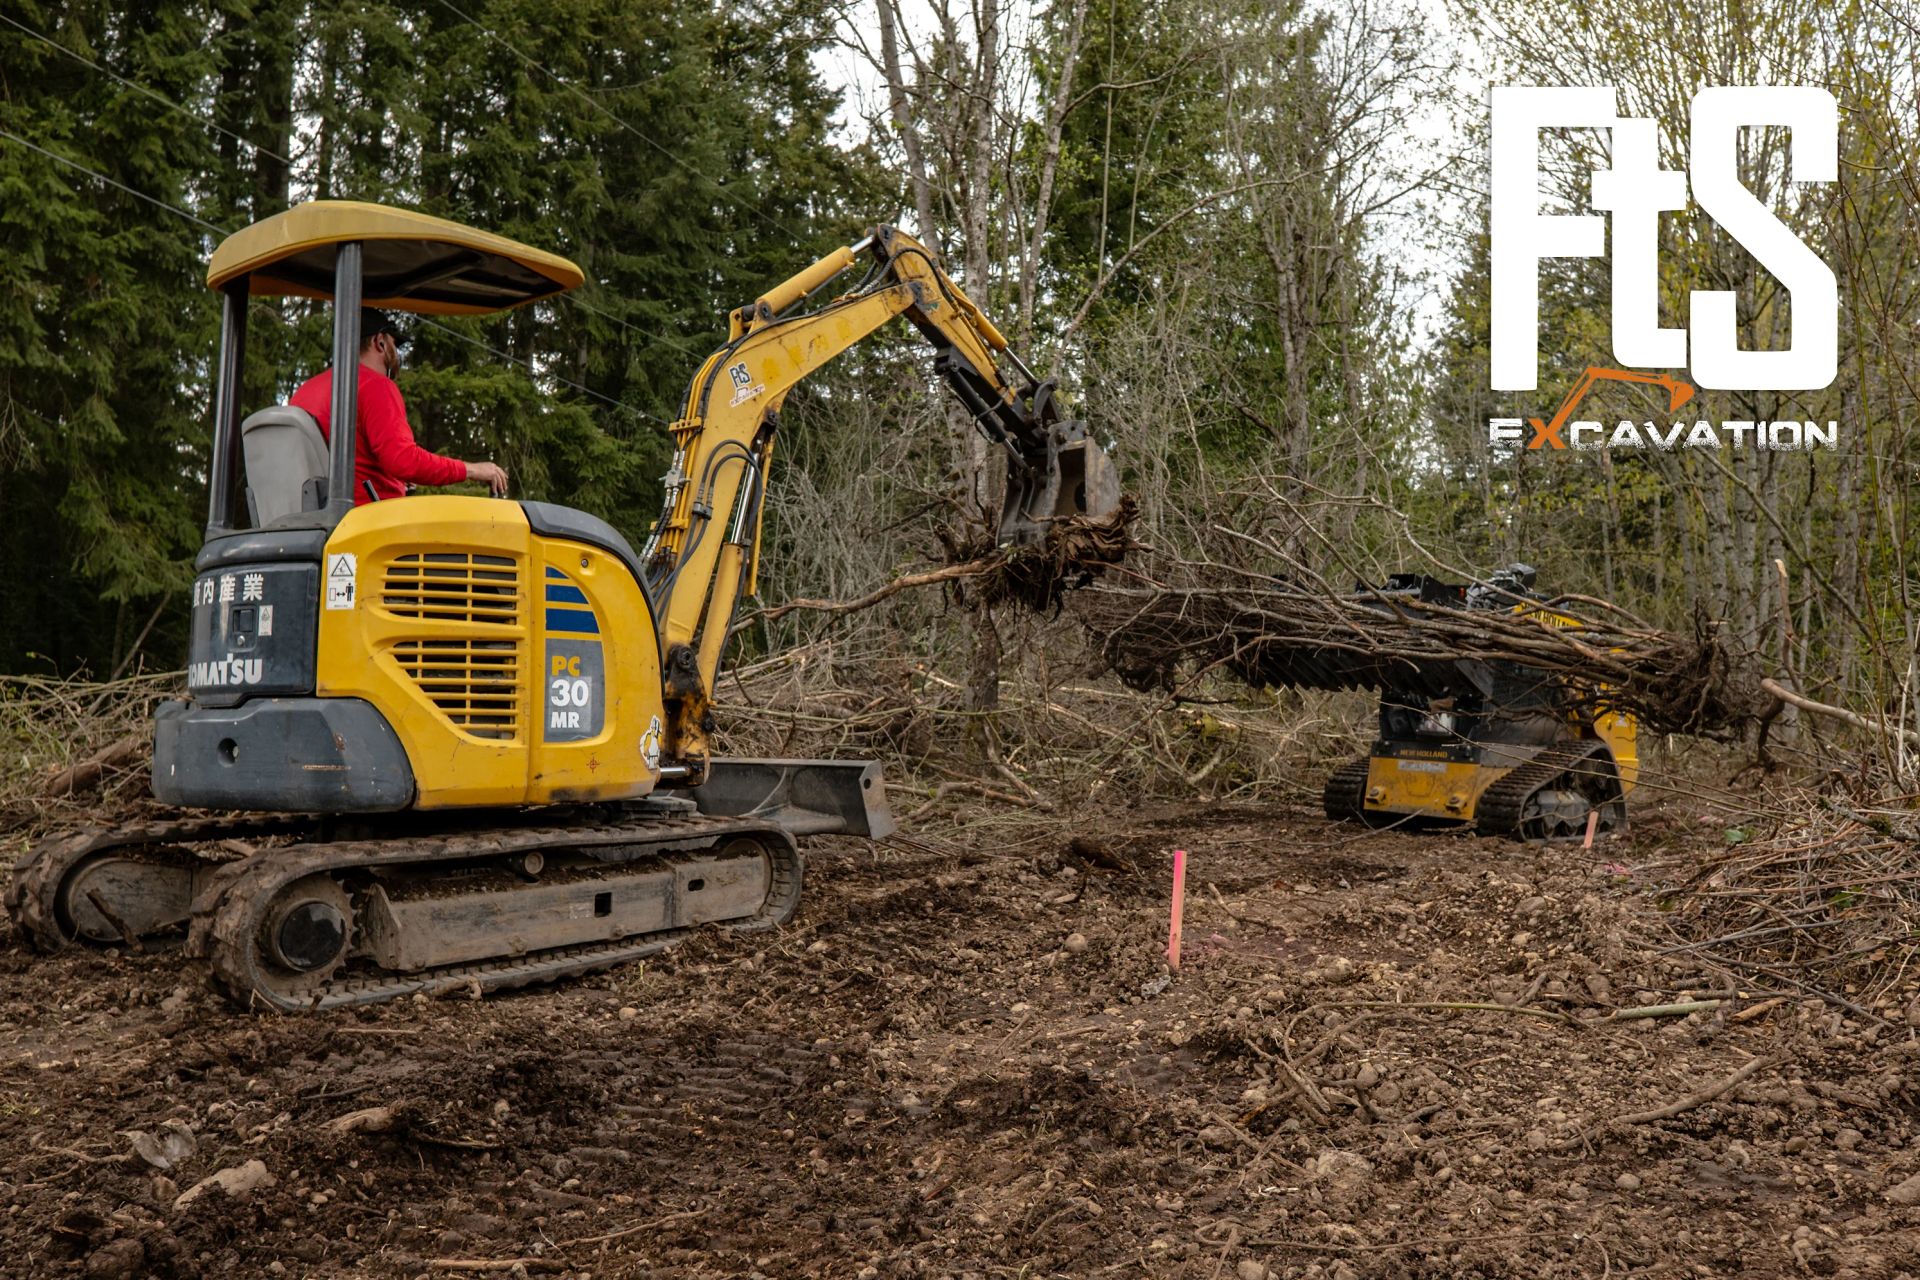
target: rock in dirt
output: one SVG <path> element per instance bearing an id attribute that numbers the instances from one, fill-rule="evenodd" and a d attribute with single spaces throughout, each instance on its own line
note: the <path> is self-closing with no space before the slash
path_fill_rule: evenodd
<path id="1" fill-rule="evenodd" d="M 1335 1200 L 1349 1200 L 1357 1197 L 1366 1189 L 1372 1179 L 1373 1167 L 1369 1161 L 1354 1153 L 1337 1150 L 1329 1150 L 1321 1153 L 1308 1167 L 1312 1177 Z"/>
<path id="2" fill-rule="evenodd" d="M 129 1140 L 134 1155 L 159 1172 L 169 1172 L 194 1154 L 197 1149 L 197 1137 L 192 1129 L 181 1121 L 174 1120 L 166 1122 L 156 1130 L 127 1130 L 121 1135 Z"/>
<path id="3" fill-rule="evenodd" d="M 217 1188 L 233 1199 L 244 1199 L 255 1191 L 273 1185 L 276 1180 L 262 1160 L 252 1159 L 241 1165 L 222 1169 L 188 1188 L 173 1202 L 176 1210 L 188 1207 L 212 1189 Z"/>
<path id="4" fill-rule="evenodd" d="M 394 1113 L 390 1107 L 378 1106 L 346 1113 L 326 1123 L 325 1129 L 331 1134 L 341 1136 L 359 1132 L 372 1133 L 386 1132 L 394 1124 Z"/>
<path id="5" fill-rule="evenodd" d="M 1637 1190 L 1642 1186 L 1642 1181 L 1637 1175 L 1630 1173 L 1622 1173 L 1615 1180 L 1615 1187 L 1623 1191 L 1632 1191 Z"/>
<path id="6" fill-rule="evenodd" d="M 1324 960 L 1309 970 L 1305 976 L 1308 983 L 1321 983 L 1327 985 L 1343 985 L 1355 981 L 1361 974 L 1358 966 L 1349 957 L 1335 956 Z"/>
<path id="7" fill-rule="evenodd" d="M 1083 934 L 1076 932 L 1067 936 L 1063 944 L 1064 950 L 1071 954 L 1078 954 L 1087 950 L 1088 942 Z"/>
<path id="8" fill-rule="evenodd" d="M 1252 1259 L 1243 1259 L 1236 1265 L 1236 1274 L 1239 1280 L 1268 1280 L 1272 1273 L 1264 1264 Z"/>
<path id="9" fill-rule="evenodd" d="M 93 1252 L 87 1259 L 84 1274 L 91 1280 L 133 1280 L 144 1273 L 147 1263 L 146 1248 L 138 1238 L 123 1237 L 109 1242 Z"/>
<path id="10" fill-rule="evenodd" d="M 1920 1174 L 1915 1174 L 1887 1190 L 1884 1195 L 1887 1200 L 1894 1204 L 1902 1206 L 1912 1206 L 1920 1203 Z"/>

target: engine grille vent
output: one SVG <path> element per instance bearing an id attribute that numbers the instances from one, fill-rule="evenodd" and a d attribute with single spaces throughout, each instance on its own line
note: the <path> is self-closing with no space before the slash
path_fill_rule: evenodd
<path id="1" fill-rule="evenodd" d="M 455 727 L 472 736 L 496 740 L 512 740 L 519 730 L 519 641 L 512 640 L 425 638 L 398 641 L 392 653 L 401 670 L 420 688 Z"/>
<path id="2" fill-rule="evenodd" d="M 510 557 L 468 552 L 409 553 L 394 558 L 386 568 L 381 604 L 394 616 L 435 621 L 457 621 L 512 625 L 518 621 L 519 579 L 517 563 Z"/>

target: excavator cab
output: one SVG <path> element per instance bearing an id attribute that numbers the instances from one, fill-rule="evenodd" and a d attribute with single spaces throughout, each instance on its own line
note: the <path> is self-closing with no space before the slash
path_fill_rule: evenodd
<path id="1" fill-rule="evenodd" d="M 253 296 L 295 296 L 333 302 L 332 367 L 351 369 L 359 362 L 361 306 L 432 315 L 484 315 L 520 306 L 571 290 L 584 279 L 578 267 L 564 258 L 483 231 L 408 210 L 351 201 L 314 201 L 250 226 L 222 241 L 209 264 L 208 286 L 222 295 L 222 332 L 218 358 L 207 544 L 249 527 L 332 527 L 353 505 L 355 379 L 338 379 L 333 390 L 332 420 L 346 425 L 328 441 L 310 416 L 288 405 L 254 406 L 243 420 L 240 399 L 248 332 L 248 299 Z"/>
<path id="2" fill-rule="evenodd" d="M 568 260 L 510 239 L 416 212 L 360 202 L 318 201 L 296 207 L 237 232 L 216 247 L 207 282 L 222 298 L 206 537 L 196 560 L 187 700 L 163 704 L 156 721 L 154 790 L 163 801 L 185 806 L 338 813 L 522 802 L 539 798 L 529 781 L 531 659 L 539 631 L 525 606 L 530 575 L 539 573 L 536 522 L 616 559 L 625 541 L 585 512 L 473 497 L 441 496 L 355 506 L 357 377 L 333 379 L 330 438 L 297 407 L 241 404 L 251 297 L 300 296 L 332 303 L 332 368 L 358 367 L 362 306 L 426 315 L 484 315 L 550 298 L 582 283 L 582 272 Z M 645 615 L 644 594 L 630 581 L 625 594 L 630 610 Z M 658 780 L 651 775 L 626 793 L 641 794 Z"/>

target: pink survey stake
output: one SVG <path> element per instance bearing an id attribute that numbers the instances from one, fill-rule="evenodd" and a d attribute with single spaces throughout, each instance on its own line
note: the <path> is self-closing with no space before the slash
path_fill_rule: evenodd
<path id="1" fill-rule="evenodd" d="M 1170 969 L 1177 970 L 1180 964 L 1182 927 L 1184 903 L 1184 881 L 1187 855 L 1185 850 L 1177 848 L 1174 852 L 1170 928 L 1167 956 Z"/>

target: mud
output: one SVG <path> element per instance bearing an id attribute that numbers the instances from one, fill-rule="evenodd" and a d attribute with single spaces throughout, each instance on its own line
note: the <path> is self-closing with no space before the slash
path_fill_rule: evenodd
<path id="1" fill-rule="evenodd" d="M 1885 1194 L 1919 1171 L 1911 979 L 1847 997 L 1858 1009 L 1739 987 L 1673 948 L 1652 866 L 1714 836 L 1680 802 L 1643 804 L 1632 843 L 1592 852 L 1331 826 L 1304 808 L 1113 812 L 1059 828 L 922 829 L 886 845 L 816 842 L 802 914 L 779 936 L 704 935 L 670 957 L 549 990 L 302 1017 L 235 1014 L 177 955 L 34 955 L 7 936 L 0 964 L 0 1273 L 25 1276 L 820 1276 L 1537 1277 L 1920 1274 L 1920 1211 Z M 1169 850 L 1190 850 L 1185 962 L 1175 976 L 1164 965 Z M 1614 1011 L 1718 993 L 1722 1003 L 1687 1015 L 1598 1021 Z M 252 1160 L 265 1166 L 251 1190 L 180 1193 Z M 1728 1080 L 1757 1054 L 1765 1063 L 1714 1099 L 1648 1119 Z M 152 1155 L 191 1150 L 164 1172 L 134 1152 L 136 1129 Z"/>

